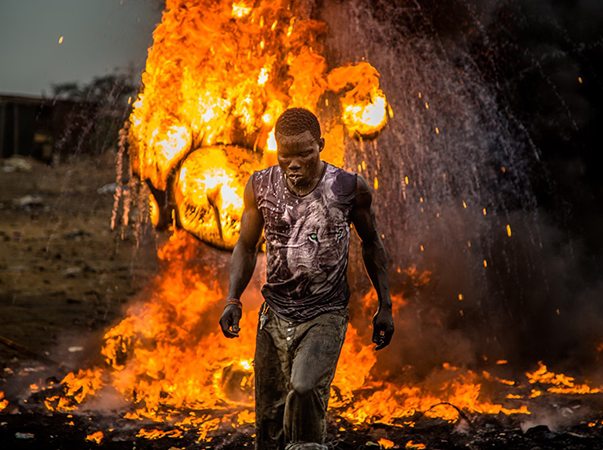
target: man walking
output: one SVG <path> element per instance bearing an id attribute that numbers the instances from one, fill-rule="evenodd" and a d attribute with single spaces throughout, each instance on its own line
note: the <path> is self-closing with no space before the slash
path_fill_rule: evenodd
<path id="1" fill-rule="evenodd" d="M 379 307 L 373 319 L 373 340 L 378 350 L 389 344 L 394 330 L 388 282 L 386 252 L 376 228 L 370 188 L 363 178 L 326 163 L 319 158 L 325 144 L 316 115 L 305 109 L 293 108 L 284 112 L 277 121 L 275 129 L 278 165 L 254 173 L 246 185 L 240 237 L 232 254 L 229 293 L 219 325 L 227 338 L 238 337 L 242 306 L 239 299 L 251 279 L 256 264 L 258 243 L 263 230 L 266 239 L 267 281 L 262 290 L 265 301 L 260 310 L 255 354 L 256 450 L 278 450 L 324 449 L 327 404 L 331 385 L 347 328 L 349 291 L 346 275 L 350 230 L 352 223 L 362 241 L 362 253 L 366 269 L 378 295 Z"/>

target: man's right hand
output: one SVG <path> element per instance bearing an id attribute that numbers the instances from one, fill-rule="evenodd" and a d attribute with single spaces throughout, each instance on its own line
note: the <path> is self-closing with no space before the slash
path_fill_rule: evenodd
<path id="1" fill-rule="evenodd" d="M 230 338 L 234 338 L 239 336 L 239 322 L 242 315 L 242 310 L 238 305 L 234 304 L 230 304 L 225 307 L 219 322 L 223 333 L 225 337 Z"/>

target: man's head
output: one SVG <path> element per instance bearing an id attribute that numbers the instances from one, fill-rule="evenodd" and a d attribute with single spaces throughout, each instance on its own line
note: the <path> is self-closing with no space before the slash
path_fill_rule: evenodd
<path id="1" fill-rule="evenodd" d="M 292 186 L 301 187 L 308 185 L 321 169 L 320 153 L 324 147 L 324 140 L 321 136 L 320 125 L 316 116 L 311 112 L 302 108 L 292 108 L 287 110 L 278 118 L 275 128 L 275 136 L 277 144 L 277 157 L 279 165 Z"/>

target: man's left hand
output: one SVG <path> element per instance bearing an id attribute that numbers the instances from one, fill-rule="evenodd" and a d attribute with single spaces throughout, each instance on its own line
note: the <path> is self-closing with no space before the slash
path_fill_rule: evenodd
<path id="1" fill-rule="evenodd" d="M 373 328 L 374 328 L 372 341 L 376 344 L 375 350 L 379 350 L 387 346 L 391 341 L 394 330 L 394 324 L 391 310 L 380 309 L 373 318 Z"/>

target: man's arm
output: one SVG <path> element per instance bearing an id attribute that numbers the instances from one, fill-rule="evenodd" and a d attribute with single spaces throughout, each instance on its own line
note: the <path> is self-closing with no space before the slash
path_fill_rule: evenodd
<path id="1" fill-rule="evenodd" d="M 363 177 L 357 176 L 356 203 L 351 214 L 352 221 L 362 241 L 362 253 L 365 267 L 378 296 L 379 308 L 373 319 L 373 342 L 377 345 L 376 350 L 380 350 L 390 343 L 394 330 L 392 311 L 392 304 L 389 289 L 387 258 L 386 252 L 380 236 L 376 228 L 375 214 L 372 205 L 372 196 L 369 185 Z"/>
<path id="2" fill-rule="evenodd" d="M 252 183 L 252 178 L 250 178 L 245 188 L 244 197 L 244 209 L 241 219 L 241 227 L 240 236 L 231 256 L 230 277 L 228 299 L 239 299 L 247 286 L 253 274 L 257 259 L 258 242 L 264 225 L 263 218 L 256 204 Z M 238 304 L 228 304 L 225 308 L 219 322 L 224 335 L 228 338 L 238 337 L 239 329 L 239 322 L 242 312 Z"/>

